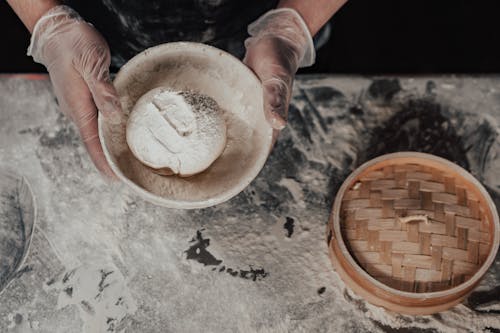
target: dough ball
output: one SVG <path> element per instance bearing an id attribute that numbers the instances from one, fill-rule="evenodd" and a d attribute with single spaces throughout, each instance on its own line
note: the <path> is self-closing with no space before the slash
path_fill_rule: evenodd
<path id="1" fill-rule="evenodd" d="M 137 102 L 132 110 L 127 123 L 126 137 L 129 148 L 136 158 L 145 165 L 164 175 L 175 174 L 182 176 L 189 176 L 203 171 L 211 165 L 222 153 L 226 144 L 226 126 L 222 111 L 214 99 L 205 95 L 189 91 L 175 92 L 162 87 L 153 89 L 142 96 Z"/>

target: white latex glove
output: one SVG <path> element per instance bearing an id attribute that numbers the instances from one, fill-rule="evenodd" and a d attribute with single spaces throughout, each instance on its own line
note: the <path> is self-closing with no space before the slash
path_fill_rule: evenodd
<path id="1" fill-rule="evenodd" d="M 298 68 L 313 65 L 315 58 L 315 50 L 311 35 L 303 19 L 294 9 L 282 8 L 269 11 L 248 26 L 248 32 L 251 37 L 245 41 L 246 53 L 244 61 L 257 75 L 263 84 L 264 94 L 264 109 L 268 120 L 274 129 L 280 130 L 285 127 L 288 116 L 288 108 L 291 96 L 294 77 Z"/>
<path id="2" fill-rule="evenodd" d="M 98 135 L 97 119 L 99 110 L 101 115 L 109 118 L 113 121 L 118 121 L 121 113 L 121 109 L 118 97 L 109 77 L 110 53 L 107 43 L 92 25 L 86 22 L 73 10 L 66 6 L 56 6 L 43 15 L 35 25 L 28 50 L 28 55 L 32 56 L 35 61 L 44 65 L 48 70 L 61 111 L 73 120 L 78 128 L 83 142 L 93 162 L 102 173 L 113 178 L 113 173 L 105 159 Z"/>

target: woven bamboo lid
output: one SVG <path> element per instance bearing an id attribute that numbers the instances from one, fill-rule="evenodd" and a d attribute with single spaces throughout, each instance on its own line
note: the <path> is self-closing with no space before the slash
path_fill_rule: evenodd
<path id="1" fill-rule="evenodd" d="M 428 154 L 405 152 L 381 156 L 364 164 L 348 177 L 338 192 L 328 226 L 328 239 L 331 257 L 335 268 L 347 284 L 356 292 L 371 302 L 397 312 L 413 314 L 426 314 L 444 310 L 460 302 L 475 286 L 491 264 L 497 252 L 500 237 L 498 216 L 492 200 L 480 183 L 465 170 L 446 160 Z"/>

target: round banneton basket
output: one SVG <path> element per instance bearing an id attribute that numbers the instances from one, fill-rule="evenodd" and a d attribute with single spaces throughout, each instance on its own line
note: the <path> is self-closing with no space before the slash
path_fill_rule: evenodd
<path id="1" fill-rule="evenodd" d="M 432 155 L 412 152 L 405 152 L 385 155 L 365 163 L 351 174 L 342 185 L 336 197 L 328 226 L 327 234 L 330 256 L 335 269 L 350 288 L 369 302 L 395 312 L 418 315 L 443 311 L 462 301 L 478 283 L 492 263 L 496 255 L 500 239 L 498 214 L 490 197 L 481 184 L 465 170 L 446 160 Z"/>
<path id="2" fill-rule="evenodd" d="M 224 151 L 206 170 L 190 177 L 162 176 L 140 162 L 131 151 L 126 140 L 126 121 L 114 123 L 103 117 L 99 117 L 99 136 L 105 156 L 112 170 L 121 181 L 141 197 L 155 204 L 178 209 L 195 209 L 209 207 L 226 201 L 243 191 L 258 174 L 263 167 L 271 149 L 273 130 L 267 121 L 263 109 L 263 99 L 262 86 L 256 75 L 239 60 L 228 53 L 211 46 L 192 42 L 171 42 L 152 47 L 140 53 L 128 61 L 117 74 L 114 82 L 126 120 L 139 98 L 153 89 L 161 87 L 175 91 L 193 91 L 212 97 L 222 109 L 227 127 L 227 142 Z"/>

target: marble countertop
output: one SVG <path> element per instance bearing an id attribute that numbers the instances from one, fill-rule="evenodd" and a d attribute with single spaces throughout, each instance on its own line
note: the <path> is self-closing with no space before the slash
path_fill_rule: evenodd
<path id="1" fill-rule="evenodd" d="M 497 259 L 479 286 L 465 302 L 448 311 L 430 316 L 408 316 L 391 313 L 367 303 L 348 289 L 335 272 L 330 262 L 325 237 L 325 229 L 334 196 L 342 181 L 360 163 L 386 152 L 413 150 L 428 152 L 448 158 L 469 170 L 488 188 L 498 207 L 500 203 L 500 77 L 415 77 L 299 76 L 296 81 L 288 126 L 282 133 L 262 172 L 245 191 L 226 203 L 208 209 L 184 211 L 157 207 L 137 197 L 122 185 L 108 183 L 100 177 L 87 156 L 74 126 L 59 112 L 48 77 L 41 75 L 0 75 L 0 168 L 14 169 L 30 182 L 38 207 L 38 214 L 30 250 L 23 265 L 0 295 L 0 332 L 383 332 L 500 332 L 500 263 Z M 11 233 L 0 233 L 0 242 L 4 241 Z"/>

